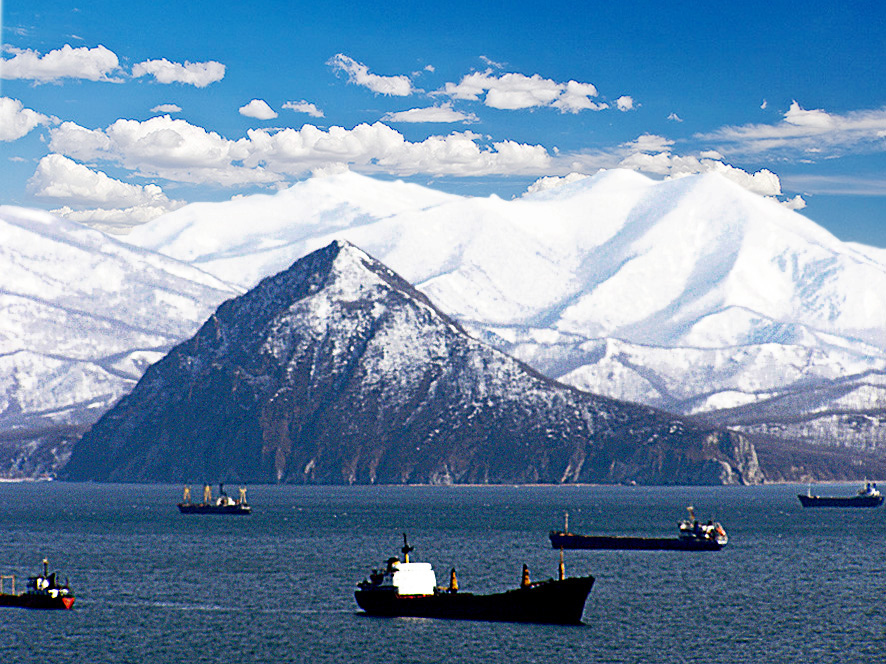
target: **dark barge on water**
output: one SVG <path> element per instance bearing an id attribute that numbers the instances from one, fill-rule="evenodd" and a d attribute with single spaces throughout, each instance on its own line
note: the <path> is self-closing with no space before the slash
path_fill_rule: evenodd
<path id="1" fill-rule="evenodd" d="M 867 482 L 864 487 L 860 488 L 855 496 L 847 497 L 824 497 L 811 494 L 811 485 L 806 495 L 800 494 L 797 496 L 803 507 L 866 507 L 871 508 L 878 507 L 884 502 L 884 497 L 877 488 L 876 483 Z"/>
<path id="2" fill-rule="evenodd" d="M 549 537 L 553 549 L 610 550 L 664 550 L 687 551 L 718 551 L 728 543 L 728 536 L 720 524 L 712 521 L 702 524 L 694 517 L 693 507 L 688 507 L 689 518 L 678 523 L 678 536 L 674 538 L 582 535 L 568 532 L 568 514 L 564 531 L 550 531 Z"/>
<path id="3" fill-rule="evenodd" d="M 207 483 L 204 487 L 203 503 L 195 503 L 191 502 L 190 486 L 184 488 L 183 501 L 177 505 L 180 512 L 184 514 L 215 514 L 238 515 L 251 515 L 251 508 L 246 501 L 246 488 L 239 487 L 239 495 L 236 500 L 230 497 L 225 493 L 223 484 L 219 484 L 220 496 L 213 501 L 211 488 Z"/>
<path id="4" fill-rule="evenodd" d="M 359 583 L 355 596 L 357 603 L 368 615 L 386 617 L 405 617 L 573 625 L 582 624 L 582 615 L 586 601 L 594 582 L 594 576 L 566 578 L 561 554 L 559 578 L 536 582 L 530 581 L 528 568 L 524 565 L 520 587 L 504 592 L 482 595 L 459 591 L 454 568 L 450 573 L 450 583 L 448 588 L 437 587 L 435 574 L 430 563 L 410 562 L 409 554 L 413 549 L 407 542 L 404 533 L 403 560 L 393 557 L 388 560 L 384 569 L 373 571 L 367 579 Z"/>
<path id="5" fill-rule="evenodd" d="M 48 573 L 48 560 L 44 558 L 43 563 L 44 568 L 43 574 L 27 578 L 26 590 L 22 593 L 16 594 L 15 575 L 0 575 L 0 607 L 13 607 L 29 609 L 51 610 L 56 609 L 72 609 L 75 598 L 69 587 L 67 579 L 64 585 L 60 585 L 57 580 L 57 572 Z M 8 594 L 4 592 L 4 582 L 10 579 L 12 592 Z"/>

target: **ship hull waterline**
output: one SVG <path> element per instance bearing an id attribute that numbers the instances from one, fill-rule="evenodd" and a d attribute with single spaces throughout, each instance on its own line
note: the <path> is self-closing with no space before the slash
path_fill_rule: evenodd
<path id="1" fill-rule="evenodd" d="M 884 496 L 880 495 L 844 497 L 830 497 L 812 496 L 800 494 L 797 496 L 803 507 L 849 507 L 856 508 L 860 507 L 869 508 L 875 508 L 880 506 L 884 500 Z"/>
<path id="2" fill-rule="evenodd" d="M 622 536 L 595 536 L 577 535 L 569 533 L 551 532 L 549 536 L 553 549 L 588 550 L 659 550 L 682 551 L 720 551 L 724 546 L 713 540 L 704 540 L 673 538 L 653 538 Z"/>
<path id="3" fill-rule="evenodd" d="M 251 514 L 251 507 L 239 505 L 224 505 L 186 504 L 178 504 L 179 511 L 184 514 L 213 514 L 236 515 L 247 515 Z"/>
<path id="4" fill-rule="evenodd" d="M 75 598 L 69 595 L 62 597 L 52 597 L 48 595 L 24 593 L 19 595 L 0 594 L 0 607 L 9 607 L 40 610 L 63 610 L 72 609 Z"/>
<path id="5" fill-rule="evenodd" d="M 355 591 L 355 597 L 358 605 L 370 616 L 383 617 L 414 617 L 453 620 L 465 620 L 567 625 L 581 625 L 585 603 L 594 582 L 593 576 L 536 582 L 529 586 L 494 594 L 483 595 L 454 591 L 442 591 L 429 595 L 399 595 L 395 591 L 386 589 L 369 589 Z"/>

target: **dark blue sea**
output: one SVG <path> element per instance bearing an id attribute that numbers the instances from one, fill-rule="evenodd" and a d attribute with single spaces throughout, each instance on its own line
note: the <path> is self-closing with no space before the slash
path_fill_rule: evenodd
<path id="1" fill-rule="evenodd" d="M 249 487 L 253 515 L 246 517 L 180 515 L 175 506 L 182 496 L 179 486 L 25 483 L 0 485 L 0 571 L 23 577 L 40 570 L 44 555 L 78 595 L 73 611 L 44 612 L 0 608 L 0 663 L 61 663 L 332 662 L 390 663 L 528 662 L 877 662 L 886 659 L 886 509 L 802 509 L 795 495 L 806 486 L 721 487 Z M 371 618 L 359 614 L 353 595 L 356 582 L 399 550 L 405 531 L 416 549 L 412 559 L 433 563 L 441 586 L 455 565 L 462 591 L 489 592 L 517 587 L 523 562 L 536 580 L 556 576 L 558 553 L 550 548 L 547 531 L 562 528 L 564 511 L 570 513 L 570 531 L 670 536 L 690 503 L 702 519 L 714 518 L 726 526 L 731 542 L 722 552 L 566 552 L 567 574 L 597 577 L 580 627 Z M 855 486 L 816 487 L 821 494 L 850 495 Z"/>

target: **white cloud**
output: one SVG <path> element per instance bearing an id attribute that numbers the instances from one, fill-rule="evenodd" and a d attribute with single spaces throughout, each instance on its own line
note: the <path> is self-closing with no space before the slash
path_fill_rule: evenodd
<path id="1" fill-rule="evenodd" d="M 507 141 L 483 143 L 480 135 L 470 132 L 458 132 L 445 136 L 432 136 L 420 142 L 408 142 L 401 133 L 382 123 L 362 124 L 350 129 L 334 126 L 325 131 L 307 123 L 300 129 L 267 130 L 257 129 L 247 131 L 247 137 L 234 141 L 170 116 L 159 116 L 143 122 L 120 119 L 105 130 L 90 130 L 68 122 L 50 131 L 50 149 L 80 161 L 106 161 L 118 164 L 143 176 L 164 178 L 171 181 L 229 186 L 252 183 L 279 184 L 288 176 L 300 175 L 330 164 L 350 164 L 362 170 L 406 175 L 418 173 L 463 176 L 495 174 L 542 174 L 549 171 L 552 159 L 544 147 Z"/>
<path id="2" fill-rule="evenodd" d="M 572 172 L 563 177 L 555 176 L 548 176 L 540 178 L 531 184 L 527 189 L 524 195 L 527 195 L 559 188 L 565 185 L 589 178 L 590 176 L 586 174 L 576 172 Z"/>
<path id="3" fill-rule="evenodd" d="M 764 99 L 761 104 L 760 108 L 762 109 L 760 110 L 765 110 L 768 106 L 768 101 L 765 99 Z"/>
<path id="4" fill-rule="evenodd" d="M 748 190 L 761 195 L 773 197 L 782 195 L 779 177 L 766 169 L 751 173 L 717 160 L 686 156 L 674 155 L 669 152 L 649 153 L 634 152 L 626 157 L 619 163 L 619 167 L 632 169 L 652 174 L 664 175 L 670 178 L 682 177 L 700 173 L 717 172 Z"/>
<path id="5" fill-rule="evenodd" d="M 44 83 L 67 78 L 96 81 L 119 82 L 119 79 L 111 78 L 110 74 L 118 69 L 119 63 L 117 56 L 113 52 L 101 45 L 94 48 L 81 47 L 73 48 L 67 44 L 60 49 L 54 50 L 42 56 L 37 51 L 9 48 L 5 50 L 14 54 L 12 58 L 0 60 L 0 78 L 33 80 L 37 83 Z"/>
<path id="6" fill-rule="evenodd" d="M 424 108 L 415 108 L 403 111 L 386 113 L 382 121 L 409 123 L 449 123 L 462 122 L 466 123 L 479 121 L 474 113 L 467 114 L 452 108 L 452 103 L 446 103 Z"/>
<path id="7" fill-rule="evenodd" d="M 496 76 L 490 70 L 483 72 L 476 72 L 464 76 L 458 84 L 448 82 L 439 93 L 457 99 L 477 101 L 484 95 L 483 103 L 488 107 L 511 110 L 539 107 L 556 107 L 563 113 L 577 113 L 582 110 L 601 110 L 609 107 L 606 103 L 591 102 L 591 97 L 596 97 L 598 93 L 592 84 L 573 81 L 564 84 L 544 78 L 537 74 L 530 77 L 517 73 L 508 73 Z"/>
<path id="8" fill-rule="evenodd" d="M 633 141 L 621 145 L 630 152 L 659 152 L 669 150 L 674 143 L 672 140 L 662 136 L 651 134 L 643 134 Z"/>
<path id="9" fill-rule="evenodd" d="M 500 63 L 492 60 L 485 55 L 481 55 L 480 58 L 487 66 L 496 69 L 501 69 L 505 67 L 504 63 Z"/>
<path id="10" fill-rule="evenodd" d="M 192 85 L 199 88 L 205 87 L 224 78 L 226 68 L 224 64 L 214 61 L 192 63 L 187 61 L 183 64 L 171 62 L 164 58 L 157 60 L 148 60 L 134 65 L 132 69 L 132 76 L 138 78 L 147 75 L 153 76 L 157 82 L 164 84 L 179 83 Z"/>
<path id="11" fill-rule="evenodd" d="M 180 119 L 173 119 L 168 116 L 158 116 L 143 122 L 120 119 L 104 130 L 89 130 L 69 121 L 50 131 L 50 149 L 81 161 L 103 160 L 119 164 L 128 169 L 149 177 L 159 177 L 173 181 L 226 186 L 251 183 L 270 183 L 280 181 L 279 177 L 260 168 L 246 168 L 238 164 L 249 155 L 248 140 L 233 141 Z"/>
<path id="12" fill-rule="evenodd" d="M 28 187 L 36 196 L 51 199 L 63 203 L 64 207 L 53 212 L 83 223 L 98 222 L 106 226 L 126 226 L 146 221 L 184 205 L 183 201 L 170 200 L 156 184 L 149 184 L 145 186 L 130 184 L 112 178 L 100 171 L 94 171 L 87 167 L 59 154 L 49 154 L 41 159 L 34 174 L 29 181 Z"/>
<path id="13" fill-rule="evenodd" d="M 626 95 L 619 97 L 616 101 L 616 105 L 619 110 L 625 112 L 634 109 L 634 101 L 632 97 Z"/>
<path id="14" fill-rule="evenodd" d="M 550 166 L 550 156 L 542 146 L 503 141 L 484 146 L 479 143 L 480 136 L 471 132 L 455 132 L 447 136 L 432 136 L 420 142 L 409 142 L 397 131 L 380 122 L 371 125 L 361 124 L 350 130 L 334 126 L 325 131 L 307 124 L 299 130 L 285 129 L 280 131 L 252 130 L 248 132 L 251 154 L 245 163 L 249 165 L 262 165 L 270 171 L 298 175 L 328 164 L 343 163 L 354 165 L 366 171 L 378 171 L 402 175 L 423 174 L 467 176 L 494 174 L 540 173 Z"/>
<path id="15" fill-rule="evenodd" d="M 292 110 L 301 113 L 305 113 L 311 116 L 311 117 L 320 118 L 324 117 L 324 112 L 318 108 L 313 103 L 307 102 L 305 99 L 297 102 L 287 102 L 283 104 L 282 108 Z"/>
<path id="16" fill-rule="evenodd" d="M 592 173 L 602 168 L 627 168 L 648 174 L 674 178 L 700 173 L 716 172 L 754 193 L 771 197 L 782 196 L 780 179 L 776 174 L 766 169 L 751 173 L 726 163 L 717 151 L 705 151 L 695 155 L 678 155 L 671 152 L 674 141 L 658 135 L 644 134 L 635 140 L 621 145 L 614 149 L 580 153 L 565 154 L 558 157 L 553 167 L 564 172 L 568 170 L 585 173 Z"/>
<path id="17" fill-rule="evenodd" d="M 844 114 L 832 114 L 821 109 L 805 110 L 795 100 L 778 124 L 758 124 L 738 126 L 728 126 L 711 133 L 696 135 L 698 139 L 727 144 L 731 153 L 739 154 L 757 154 L 769 152 L 799 154 L 809 157 L 828 157 L 839 156 L 850 151 L 886 151 L 886 109 L 855 111 Z"/>
<path id="18" fill-rule="evenodd" d="M 794 198 L 781 201 L 782 205 L 792 210 L 798 210 L 802 209 L 806 207 L 806 201 L 800 195 L 796 195 Z"/>
<path id="19" fill-rule="evenodd" d="M 881 176 L 875 177 L 860 175 L 790 175 L 783 178 L 786 186 L 793 190 L 806 192 L 812 194 L 822 194 L 848 196 L 886 196 L 886 177 Z"/>
<path id="20" fill-rule="evenodd" d="M 407 76 L 400 75 L 394 76 L 381 76 L 370 73 L 367 66 L 339 52 L 326 63 L 334 69 L 332 70 L 346 72 L 349 82 L 365 87 L 378 94 L 394 96 L 408 96 L 414 91 L 411 81 Z"/>
<path id="21" fill-rule="evenodd" d="M 253 99 L 247 104 L 239 108 L 239 113 L 242 115 L 263 120 L 275 119 L 278 115 L 264 100 L 258 99 Z"/>
<path id="22" fill-rule="evenodd" d="M 150 112 L 161 113 L 178 113 L 182 111 L 182 108 L 177 105 L 173 104 L 162 104 L 152 108 Z"/>
<path id="23" fill-rule="evenodd" d="M 0 141 L 9 142 L 23 137 L 39 125 L 46 125 L 50 123 L 50 118 L 31 109 L 25 108 L 21 101 L 6 97 L 0 97 Z"/>
<path id="24" fill-rule="evenodd" d="M 683 119 L 678 116 L 675 112 L 673 112 L 668 115 L 667 119 L 671 121 L 676 121 L 674 122 L 683 123 Z"/>

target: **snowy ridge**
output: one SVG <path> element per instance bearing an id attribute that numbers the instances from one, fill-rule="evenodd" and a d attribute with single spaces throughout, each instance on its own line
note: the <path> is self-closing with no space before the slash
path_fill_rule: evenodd
<path id="1" fill-rule="evenodd" d="M 0 271 L 4 276 L 0 299 L 0 440 L 42 436 L 56 430 L 83 429 L 136 383 L 148 364 L 160 358 L 172 344 L 193 331 L 219 300 L 237 293 L 236 288 L 181 262 L 123 243 L 97 231 L 36 211 L 6 206 L 0 207 Z"/>
<path id="2" fill-rule="evenodd" d="M 129 239 L 136 244 L 182 259 L 244 287 L 337 237 L 348 239 L 397 271 L 473 333 L 557 379 L 585 389 L 685 413 L 727 409 L 772 398 L 802 386 L 822 386 L 837 377 L 886 370 L 886 329 L 878 312 L 886 311 L 886 251 L 841 242 L 805 217 L 747 191 L 714 173 L 658 182 L 631 171 L 617 170 L 511 201 L 451 196 L 399 182 L 382 182 L 352 173 L 310 179 L 274 196 L 250 197 L 201 209 L 191 205 L 138 228 Z"/>

